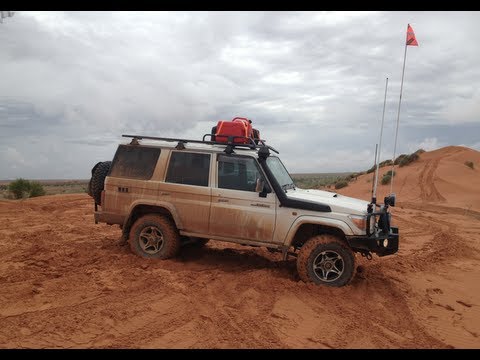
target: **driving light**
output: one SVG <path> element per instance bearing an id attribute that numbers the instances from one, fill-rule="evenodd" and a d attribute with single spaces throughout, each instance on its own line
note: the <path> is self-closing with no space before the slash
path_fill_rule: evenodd
<path id="1" fill-rule="evenodd" d="M 353 223 L 358 229 L 362 230 L 366 230 L 366 217 L 364 216 L 353 215 L 349 215 L 349 217 Z"/>
<path id="2" fill-rule="evenodd" d="M 387 205 L 394 207 L 396 202 L 396 195 L 393 193 L 384 198 L 384 204 Z"/>
<path id="3" fill-rule="evenodd" d="M 388 246 L 388 241 L 386 238 L 383 242 L 383 247 L 387 248 Z"/>

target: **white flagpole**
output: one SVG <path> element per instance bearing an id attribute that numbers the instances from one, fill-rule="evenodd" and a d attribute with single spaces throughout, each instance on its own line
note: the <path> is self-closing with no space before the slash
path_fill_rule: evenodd
<path id="1" fill-rule="evenodd" d="M 387 92 L 388 84 L 388 76 L 386 79 L 385 91 L 384 100 L 381 128 L 380 137 L 378 151 L 378 161 L 376 155 L 376 166 L 374 180 L 374 187 L 372 197 L 372 202 L 376 204 L 376 195 L 378 180 L 379 165 L 381 153 L 382 141 L 384 122 L 386 103 Z"/>
<path id="2" fill-rule="evenodd" d="M 407 41 L 405 41 L 405 46 L 404 57 L 402 73 L 401 84 L 399 102 L 397 116 L 396 131 L 395 135 L 394 148 L 392 162 L 392 169 L 391 182 L 390 193 L 394 192 L 393 191 L 394 173 L 394 169 L 395 165 L 394 163 L 396 154 L 396 150 L 398 133 L 399 123 L 402 95 L 404 78 L 405 68 L 407 49 Z M 407 31 L 408 33 L 408 28 L 409 24 L 407 26 Z"/>

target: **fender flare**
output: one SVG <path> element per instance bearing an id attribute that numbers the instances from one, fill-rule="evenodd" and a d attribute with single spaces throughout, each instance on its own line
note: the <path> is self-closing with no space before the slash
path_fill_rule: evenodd
<path id="1" fill-rule="evenodd" d="M 171 203 L 167 202 L 137 200 L 132 203 L 129 208 L 128 215 L 124 221 L 123 228 L 126 228 L 129 222 L 136 207 L 143 206 L 150 206 L 159 208 L 163 208 L 169 211 L 174 221 L 176 226 L 179 230 L 183 228 L 183 225 L 174 206 Z"/>
<path id="2" fill-rule="evenodd" d="M 297 231 L 301 225 L 306 224 L 323 225 L 335 228 L 341 230 L 345 236 L 354 235 L 354 233 L 350 226 L 345 222 L 340 220 L 324 217 L 315 216 L 309 215 L 304 215 L 298 217 L 293 223 L 290 228 L 283 243 L 284 247 L 289 248 Z"/>

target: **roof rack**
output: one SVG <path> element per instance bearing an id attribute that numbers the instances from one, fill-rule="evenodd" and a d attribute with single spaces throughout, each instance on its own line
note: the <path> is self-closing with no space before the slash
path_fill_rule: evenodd
<path id="1" fill-rule="evenodd" d="M 266 141 L 261 139 L 255 140 L 251 138 L 239 136 L 228 136 L 228 142 L 208 141 L 204 139 L 208 136 L 212 136 L 212 134 L 205 134 L 202 140 L 181 139 L 177 138 L 171 138 L 157 137 L 138 135 L 121 135 L 124 137 L 132 138 L 131 144 L 138 145 L 138 141 L 143 139 L 164 141 L 171 142 L 178 142 L 177 148 L 184 149 L 184 144 L 189 143 L 196 143 L 214 145 L 220 145 L 227 146 L 227 149 L 233 150 L 233 148 L 248 149 L 259 149 L 263 147 L 266 147 L 271 150 L 278 154 L 280 153 L 274 148 L 264 143 Z M 235 143 L 234 140 L 238 138 L 249 141 L 249 143 Z"/>

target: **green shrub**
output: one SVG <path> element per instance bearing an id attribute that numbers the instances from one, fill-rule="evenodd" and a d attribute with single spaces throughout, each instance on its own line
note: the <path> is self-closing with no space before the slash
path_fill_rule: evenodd
<path id="1" fill-rule="evenodd" d="M 382 167 L 392 165 L 392 160 L 390 159 L 379 163 L 379 168 Z"/>
<path id="2" fill-rule="evenodd" d="M 19 178 L 12 182 L 8 186 L 8 190 L 12 193 L 14 198 L 17 199 L 32 197 L 42 196 L 46 194 L 45 190 L 41 184 L 33 181 L 31 182 L 22 178 Z"/>
<path id="3" fill-rule="evenodd" d="M 22 178 L 19 178 L 12 182 L 8 185 L 8 190 L 13 194 L 15 199 L 20 199 L 28 196 L 30 192 L 30 183 L 29 181 Z"/>
<path id="4" fill-rule="evenodd" d="M 340 180 L 335 183 L 335 189 L 340 189 L 345 187 L 348 186 L 348 181 L 344 180 Z"/>
<path id="5" fill-rule="evenodd" d="M 34 181 L 30 182 L 30 197 L 34 197 L 43 196 L 47 193 L 46 192 L 43 187 L 39 182 L 35 182 Z"/>
<path id="6" fill-rule="evenodd" d="M 419 155 L 425 152 L 425 150 L 421 149 L 419 149 L 413 153 L 408 155 L 406 154 L 402 154 L 397 157 L 394 162 L 395 165 L 400 165 L 398 166 L 402 167 L 411 163 L 418 160 L 419 159 Z"/>
<path id="7" fill-rule="evenodd" d="M 394 161 L 394 165 L 398 165 L 401 161 L 407 157 L 409 156 L 406 154 L 402 154 L 398 156 Z"/>
<path id="8" fill-rule="evenodd" d="M 471 161 L 466 161 L 464 164 L 468 167 L 472 169 L 474 169 L 474 163 Z"/>
<path id="9" fill-rule="evenodd" d="M 408 155 L 406 154 L 402 154 L 397 157 L 394 162 L 395 165 L 399 165 L 401 167 L 405 166 L 419 159 L 419 155 L 417 154 L 421 153 L 422 148 L 421 150 L 418 150 L 414 153 Z"/>
<path id="10" fill-rule="evenodd" d="M 390 160 L 385 160 L 381 162 L 378 164 L 379 168 L 383 168 L 381 167 L 392 165 L 392 160 L 388 159 Z M 376 168 L 375 165 L 371 167 L 371 168 L 366 171 L 367 174 L 370 173 L 374 172 Z M 366 173 L 364 172 L 360 173 L 362 174 Z"/>
<path id="11" fill-rule="evenodd" d="M 391 174 L 384 174 L 384 176 L 382 178 L 381 183 L 382 185 L 386 185 L 390 183 L 391 182 L 391 178 L 392 178 Z"/>
<path id="12" fill-rule="evenodd" d="M 412 153 L 400 161 L 399 166 L 402 167 L 411 163 L 418 160 L 419 159 L 419 155 L 416 153 Z"/>
<path id="13" fill-rule="evenodd" d="M 384 185 L 390 184 L 392 177 L 396 175 L 396 172 L 391 170 L 388 170 L 383 176 L 381 180 L 381 184 Z"/>

